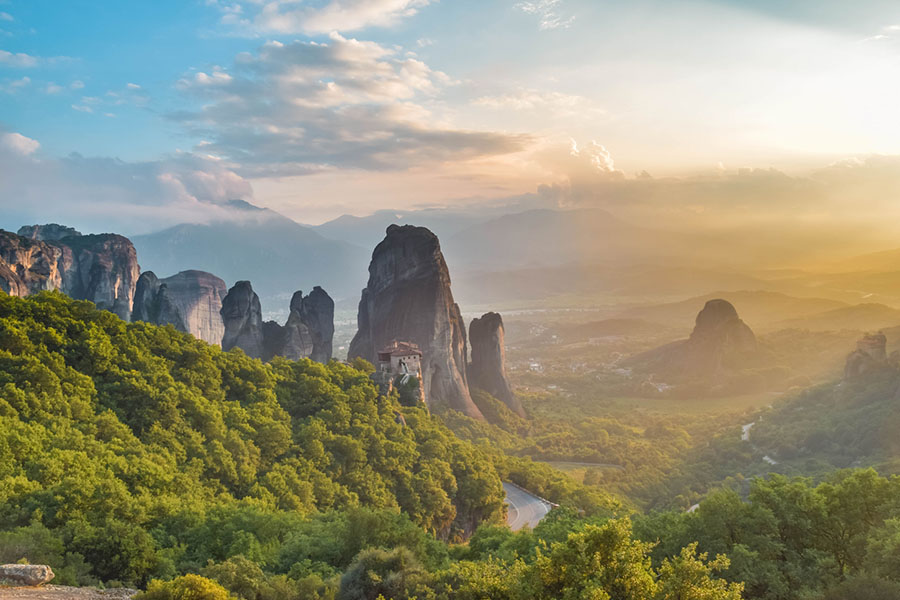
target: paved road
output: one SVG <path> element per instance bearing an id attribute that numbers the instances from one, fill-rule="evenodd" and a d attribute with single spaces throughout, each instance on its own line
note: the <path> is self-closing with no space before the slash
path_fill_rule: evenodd
<path id="1" fill-rule="evenodd" d="M 514 532 L 526 526 L 534 528 L 551 509 L 550 504 L 508 483 L 503 483 L 506 496 L 505 500 L 509 508 L 507 522 L 510 527 Z"/>

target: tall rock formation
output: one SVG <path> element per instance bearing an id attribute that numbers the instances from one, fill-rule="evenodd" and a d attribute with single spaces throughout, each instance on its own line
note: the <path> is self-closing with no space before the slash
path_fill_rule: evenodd
<path id="1" fill-rule="evenodd" d="M 310 294 L 304 297 L 302 291 L 296 291 L 291 300 L 289 316 L 284 326 L 268 321 L 264 325 L 265 350 L 264 359 L 280 356 L 293 360 L 308 358 L 317 362 L 326 363 L 332 358 L 334 329 L 334 303 L 330 296 L 320 287 L 316 286 Z"/>
<path id="2" fill-rule="evenodd" d="M 171 324 L 180 331 L 192 334 L 197 338 L 217 346 L 221 344 L 226 329 L 220 312 L 227 290 L 225 282 L 219 278 L 209 273 L 191 270 L 182 272 L 168 278 L 160 279 L 151 271 L 142 273 L 137 284 L 132 317 L 132 321 L 144 321 L 159 325 Z"/>
<path id="3" fill-rule="evenodd" d="M 25 296 L 44 290 L 59 290 L 76 299 L 93 301 L 100 309 L 111 311 L 126 320 L 130 319 L 134 294 L 139 272 L 136 253 L 132 244 L 127 238 L 115 234 L 81 235 L 74 231 L 60 239 L 48 239 L 61 234 L 62 225 L 23 227 L 23 233 L 29 233 L 32 238 L 0 231 L 0 288 L 12 295 Z M 36 239 L 46 236 L 47 240 Z"/>
<path id="4" fill-rule="evenodd" d="M 506 372 L 505 355 L 505 331 L 501 315 L 490 311 L 479 318 L 471 320 L 469 331 L 469 342 L 471 346 L 471 360 L 467 374 L 470 388 L 483 390 L 499 400 L 521 417 L 527 417 L 520 400 L 514 395 Z"/>
<path id="5" fill-rule="evenodd" d="M 857 349 L 849 354 L 846 360 L 844 374 L 844 379 L 853 379 L 888 366 L 888 359 L 886 349 L 887 340 L 884 333 L 879 332 L 875 334 L 867 334 L 857 341 Z"/>
<path id="6" fill-rule="evenodd" d="M 426 401 L 431 405 L 445 405 L 475 418 L 484 418 L 470 397 L 466 375 L 467 352 L 465 327 L 458 305 L 454 302 L 450 287 L 450 276 L 436 236 L 426 228 L 392 225 L 387 228 L 385 239 L 375 247 L 370 264 L 367 287 L 363 290 L 358 313 L 358 331 L 350 345 L 349 358 L 361 357 L 375 363 L 377 352 L 394 340 L 416 343 L 423 353 L 422 372 Z"/>
<path id="7" fill-rule="evenodd" d="M 263 358 L 265 354 L 262 314 L 259 298 L 253 290 L 249 281 L 238 281 L 228 292 L 223 300 L 220 312 L 224 325 L 224 335 L 222 341 L 222 349 L 226 351 L 238 346 L 249 356 L 256 358 Z"/>
<path id="8" fill-rule="evenodd" d="M 259 299 L 249 282 L 243 281 L 236 284 L 228 293 L 223 302 L 221 313 L 226 331 L 221 345 L 225 351 L 238 346 L 251 356 L 267 360 L 280 356 L 293 360 L 308 358 L 320 362 L 328 362 L 332 356 L 334 325 L 334 302 L 326 292 L 319 287 L 315 287 L 312 293 L 305 298 L 300 290 L 294 294 L 288 319 L 284 326 L 272 321 L 262 321 Z"/>
<path id="9" fill-rule="evenodd" d="M 299 308 L 300 320 L 308 327 L 312 341 L 312 350 L 308 357 L 315 361 L 326 363 L 333 357 L 334 318 L 334 302 L 327 292 L 319 286 L 315 286 L 310 294 L 302 298 Z M 291 307 L 292 315 L 295 309 L 295 301 L 299 292 L 292 298 Z"/>
<path id="10" fill-rule="evenodd" d="M 716 299 L 707 302 L 696 318 L 695 326 L 689 339 L 675 342 L 638 355 L 625 362 L 624 366 L 659 375 L 665 382 L 682 381 L 688 379 L 713 379 L 728 372 L 759 365 L 766 357 L 760 352 L 756 338 L 751 329 L 740 319 L 734 306 L 726 300 Z"/>

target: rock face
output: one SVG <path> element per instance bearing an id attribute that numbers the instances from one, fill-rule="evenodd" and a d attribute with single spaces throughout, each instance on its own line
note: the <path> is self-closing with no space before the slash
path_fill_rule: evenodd
<path id="1" fill-rule="evenodd" d="M 848 355 L 845 365 L 844 379 L 854 379 L 884 367 L 889 363 L 886 351 L 886 336 L 881 332 L 874 334 L 867 334 L 857 342 L 857 349 Z"/>
<path id="2" fill-rule="evenodd" d="M 467 352 L 465 328 L 458 305 L 454 302 L 450 287 L 450 277 L 436 235 L 422 227 L 390 225 L 387 230 L 385 239 L 376 246 L 369 267 L 368 286 L 363 290 L 358 313 L 358 331 L 350 345 L 349 358 L 361 357 L 375 364 L 377 351 L 395 340 L 416 343 L 423 353 L 422 371 L 425 394 L 428 405 L 445 405 L 475 418 L 484 418 L 470 397 L 466 375 Z"/>
<path id="3" fill-rule="evenodd" d="M 471 361 L 467 373 L 470 387 L 480 389 L 490 394 L 502 402 L 521 417 L 526 416 L 523 406 L 513 393 L 506 373 L 505 356 L 505 332 L 501 315 L 490 311 L 479 318 L 471 320 L 469 331 L 469 340 L 471 347 Z"/>
<path id="4" fill-rule="evenodd" d="M 274 322 L 268 322 L 264 324 L 265 353 L 263 358 L 268 360 L 275 356 L 281 356 L 291 360 L 306 358 L 326 364 L 332 358 L 334 327 L 334 302 L 324 290 L 317 286 L 308 296 L 304 297 L 302 291 L 297 291 L 292 297 L 289 316 L 285 325 L 281 326 Z"/>
<path id="5" fill-rule="evenodd" d="M 260 302 L 249 281 L 239 281 L 229 290 L 222 303 L 222 307 L 220 311 L 224 326 L 224 335 L 222 341 L 222 349 L 226 351 L 238 346 L 249 356 L 262 359 L 265 353 L 262 316 Z"/>
<path id="6" fill-rule="evenodd" d="M 21 227 L 17 232 L 19 236 L 25 237 L 31 239 L 45 241 L 51 241 L 60 240 L 67 237 L 77 237 L 83 235 L 73 228 L 54 223 L 50 224 L 26 226 Z"/>
<path id="7" fill-rule="evenodd" d="M 136 253 L 129 239 L 113 234 L 89 235 L 70 235 L 60 239 L 44 241 L 0 231 L 0 288 L 12 295 L 25 296 L 44 290 L 59 290 L 75 299 L 92 301 L 101 309 L 110 311 L 127 321 L 130 317 L 139 271 Z M 59 226 L 34 226 L 22 230 L 36 237 L 59 235 Z"/>
<path id="8" fill-rule="evenodd" d="M 10 583 L 14 585 L 35 586 L 43 584 L 52 580 L 55 576 L 50 566 L 42 565 L 4 564 L 6 565 L 0 565 L 0 583 Z"/>
<path id="9" fill-rule="evenodd" d="M 200 271 L 185 271 L 161 280 L 151 271 L 141 273 L 136 289 L 132 317 L 132 321 L 144 321 L 159 325 L 171 324 L 180 331 L 192 334 L 197 338 L 217 346 L 221 344 L 225 331 L 225 326 L 220 313 L 227 290 L 225 282 L 212 274 Z"/>
<path id="10" fill-rule="evenodd" d="M 739 317 L 733 305 L 726 300 L 716 299 L 707 302 L 696 318 L 695 326 L 689 339 L 675 342 L 641 354 L 626 361 L 624 365 L 660 376 L 669 382 L 695 378 L 704 379 L 713 379 L 727 372 L 756 365 L 765 358 L 758 352 L 759 348 L 754 333 Z"/>
<path id="11" fill-rule="evenodd" d="M 315 286 L 310 294 L 302 299 L 299 307 L 300 319 L 308 328 L 312 341 L 312 351 L 308 356 L 314 361 L 326 363 L 333 357 L 334 318 L 334 301 L 322 287 Z M 300 291 L 292 298 L 291 307 L 292 316 L 295 309 L 295 302 Z"/>
<path id="12" fill-rule="evenodd" d="M 241 347 L 248 355 L 265 360 L 280 356 L 293 360 L 308 358 L 324 363 L 331 359 L 334 329 L 334 302 L 325 291 L 317 287 L 305 298 L 300 290 L 293 295 L 289 318 L 284 326 L 272 321 L 262 321 L 259 299 L 248 281 L 236 283 L 223 301 L 221 313 L 225 329 L 222 346 L 225 351 L 235 347 Z"/>

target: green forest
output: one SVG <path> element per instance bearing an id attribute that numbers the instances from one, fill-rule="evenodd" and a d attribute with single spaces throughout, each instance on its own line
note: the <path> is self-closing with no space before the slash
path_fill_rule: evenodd
<path id="1" fill-rule="evenodd" d="M 596 458 L 624 460 L 661 490 L 677 455 L 687 451 L 691 434 L 658 422 L 641 429 L 613 420 L 589 419 L 580 430 L 513 417 L 491 396 L 476 394 L 476 400 L 494 426 L 401 404 L 397 396 L 380 396 L 370 378 L 371 364 L 250 359 L 239 350 L 224 352 L 168 327 L 123 321 L 86 303 L 48 292 L 24 299 L 0 295 L 0 563 L 28 561 L 53 566 L 58 584 L 138 587 L 144 600 L 443 599 L 737 600 L 886 599 L 900 597 L 900 481 L 867 469 L 831 470 L 815 480 L 778 474 L 711 492 L 695 509 L 649 510 L 651 493 L 624 475 L 587 478 L 583 484 L 532 458 L 570 457 L 575 445 Z M 559 504 L 534 530 L 509 531 L 501 481 L 514 482 Z"/>

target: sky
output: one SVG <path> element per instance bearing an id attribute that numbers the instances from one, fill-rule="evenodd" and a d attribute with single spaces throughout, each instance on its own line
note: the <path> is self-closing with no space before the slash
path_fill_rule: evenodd
<path id="1" fill-rule="evenodd" d="M 778 206 L 802 204 L 804 218 L 843 217 L 862 201 L 896 216 L 900 171 L 900 4 L 894 0 L 628 0 L 157 0 L 151 2 L 0 0 L 0 227 L 14 229 L 24 222 L 61 221 L 90 230 L 113 229 L 131 235 L 186 221 L 200 222 L 220 216 L 218 202 L 240 197 L 312 225 L 345 214 L 431 206 L 470 206 L 522 201 L 563 207 L 586 203 L 617 206 L 648 219 L 674 201 L 682 214 L 722 214 L 732 207 L 778 213 Z"/>

